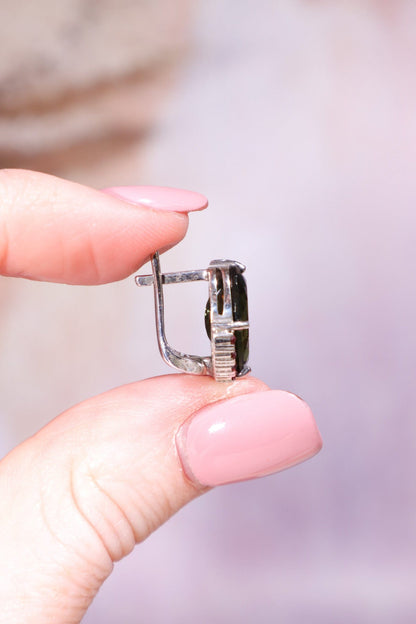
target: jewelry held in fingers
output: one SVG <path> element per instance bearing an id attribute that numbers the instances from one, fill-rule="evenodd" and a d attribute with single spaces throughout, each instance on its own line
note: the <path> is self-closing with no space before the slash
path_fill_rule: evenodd
<path id="1" fill-rule="evenodd" d="M 200 375 L 211 375 L 218 381 L 228 382 L 246 375 L 250 370 L 247 364 L 249 351 L 249 331 L 247 289 L 244 276 L 245 266 L 236 261 L 222 259 L 212 261 L 206 269 L 161 274 L 159 254 L 155 253 L 151 258 L 153 275 L 136 276 L 135 281 L 138 286 L 154 285 L 157 340 L 160 352 L 166 363 L 183 372 Z M 204 280 L 208 282 L 208 299 L 205 311 L 205 326 L 211 345 L 211 355 L 206 357 L 186 354 L 175 350 L 168 344 L 165 333 L 163 285 L 186 283 L 185 282 Z"/>

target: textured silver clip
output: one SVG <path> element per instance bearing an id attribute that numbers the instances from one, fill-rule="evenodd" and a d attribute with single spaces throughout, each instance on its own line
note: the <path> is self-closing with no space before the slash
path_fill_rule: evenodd
<path id="1" fill-rule="evenodd" d="M 159 350 L 166 363 L 183 372 L 200 375 L 211 375 L 218 381 L 229 382 L 248 373 L 251 369 L 247 366 L 249 327 L 246 283 L 242 274 L 245 270 L 245 266 L 238 262 L 229 260 L 213 260 L 207 269 L 161 274 L 159 253 L 152 255 L 152 275 L 136 276 L 135 281 L 138 286 L 154 285 L 156 327 Z M 211 356 L 204 357 L 182 353 L 174 349 L 168 344 L 165 333 L 163 285 L 184 283 L 201 280 L 209 281 L 209 296 L 205 313 L 205 326 L 211 342 Z"/>

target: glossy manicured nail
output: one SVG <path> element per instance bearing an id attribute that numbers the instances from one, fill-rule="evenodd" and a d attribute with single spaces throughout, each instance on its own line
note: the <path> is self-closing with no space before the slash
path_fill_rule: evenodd
<path id="1" fill-rule="evenodd" d="M 144 206 L 157 210 L 188 213 L 189 212 L 202 210 L 206 208 L 208 204 L 208 200 L 201 194 L 191 191 L 167 187 L 145 186 L 123 186 L 103 189 L 103 192 L 112 195 L 132 204 Z"/>
<path id="2" fill-rule="evenodd" d="M 309 406 L 294 394 L 277 390 L 271 390 L 243 395 L 209 405 L 198 412 L 181 427 L 176 438 L 177 447 L 183 467 L 188 477 L 197 483 L 207 486 L 212 486 L 264 476 L 290 467 L 315 455 L 322 447 L 321 437 Z"/>

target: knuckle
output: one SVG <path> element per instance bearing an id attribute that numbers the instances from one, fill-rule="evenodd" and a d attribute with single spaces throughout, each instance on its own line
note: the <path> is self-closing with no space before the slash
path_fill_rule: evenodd
<path id="1" fill-rule="evenodd" d="M 21 198 L 32 178 L 34 172 L 28 172 L 16 169 L 0 169 L 0 208 L 1 212 L 10 210 L 12 206 L 17 204 Z"/>
<path id="2" fill-rule="evenodd" d="M 88 461 L 83 461 L 78 465 L 73 466 L 71 478 L 71 499 L 79 515 L 92 529 L 96 537 L 107 555 L 112 562 L 120 560 L 132 550 L 136 542 L 136 538 L 133 526 L 123 506 L 109 490 L 105 481 L 91 467 Z"/>

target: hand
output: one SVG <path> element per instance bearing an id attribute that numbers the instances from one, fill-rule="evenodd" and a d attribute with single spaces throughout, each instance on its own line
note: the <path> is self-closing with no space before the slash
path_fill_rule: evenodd
<path id="1" fill-rule="evenodd" d="M 69 409 L 0 461 L 0 623 L 78 623 L 115 563 L 186 503 L 215 485 L 260 476 L 289 467 L 315 454 L 321 448 L 321 439 L 308 406 L 293 394 L 271 390 L 251 376 L 229 384 L 216 383 L 212 378 L 187 375 L 169 375 L 123 386 Z M 204 198 L 196 194 L 140 187 L 112 189 L 111 195 L 43 174 L 5 169 L 0 172 L 0 271 L 3 275 L 76 284 L 97 284 L 127 277 L 155 251 L 168 248 L 180 241 L 186 233 L 189 211 L 205 207 Z"/>

